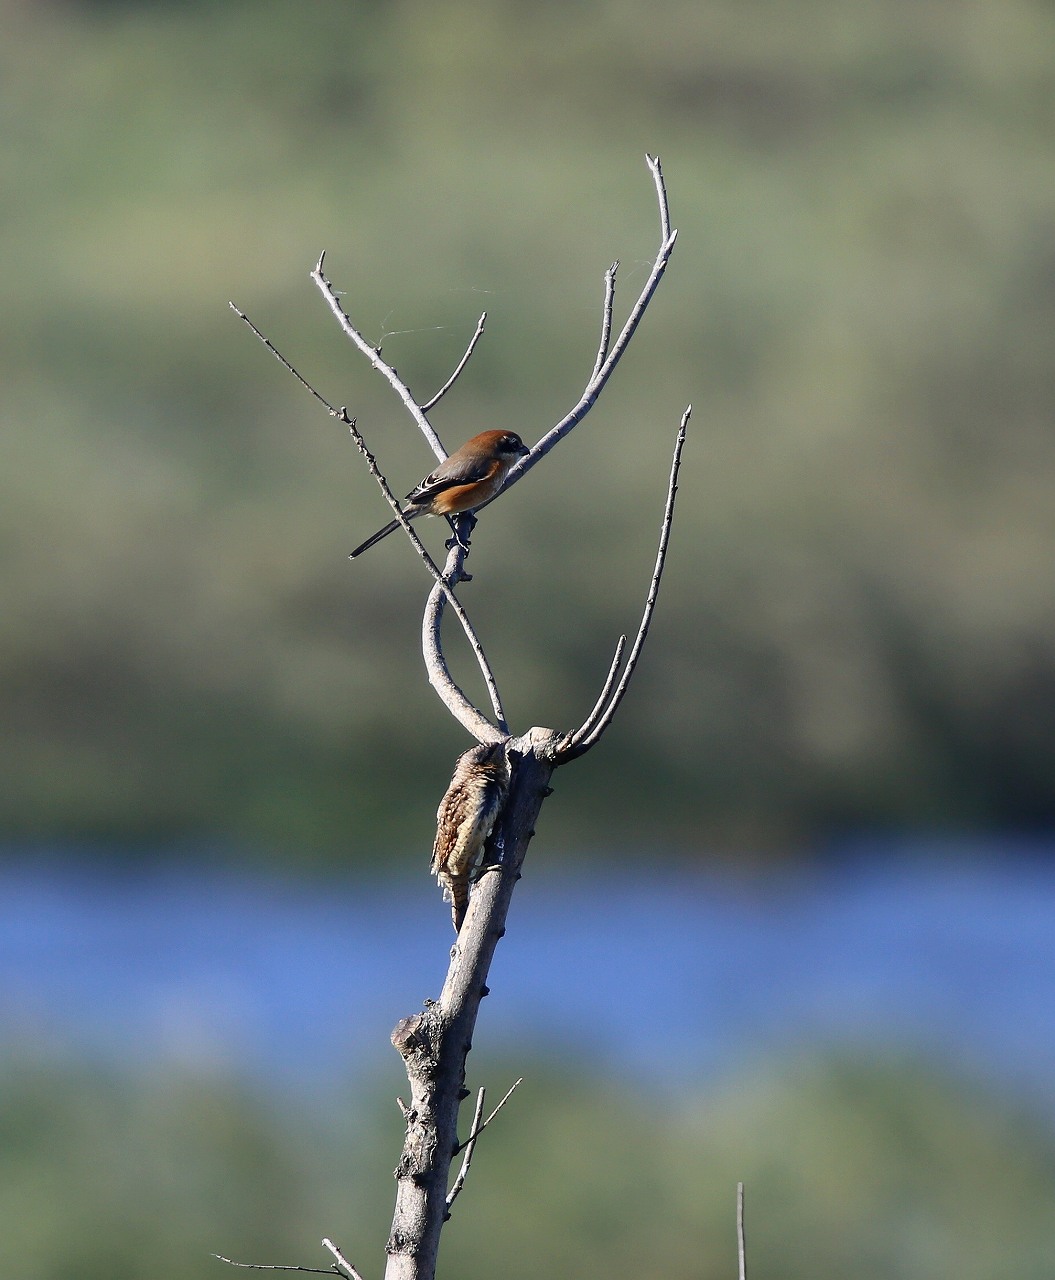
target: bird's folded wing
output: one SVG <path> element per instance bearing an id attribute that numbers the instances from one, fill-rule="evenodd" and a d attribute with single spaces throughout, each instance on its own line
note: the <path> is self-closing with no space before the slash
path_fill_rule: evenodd
<path id="1" fill-rule="evenodd" d="M 407 495 L 408 500 L 416 505 L 426 502 L 435 496 L 457 486 L 483 481 L 492 478 L 502 464 L 498 460 L 493 458 L 455 461 L 452 457 L 419 483 L 413 491 Z"/>

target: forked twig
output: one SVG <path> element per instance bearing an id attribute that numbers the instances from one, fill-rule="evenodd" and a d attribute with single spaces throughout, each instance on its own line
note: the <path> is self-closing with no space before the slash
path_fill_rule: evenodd
<path id="1" fill-rule="evenodd" d="M 562 759 L 567 760 L 583 753 L 595 744 L 610 724 L 628 687 L 649 630 L 663 572 L 672 524 L 681 455 L 685 440 L 687 423 L 691 415 L 691 404 L 683 413 L 674 449 L 664 512 L 655 564 L 638 631 L 619 683 L 599 714 L 596 707 L 581 728 L 563 740 L 560 752 Z M 605 689 L 610 687 L 611 673 Z"/>
<path id="2" fill-rule="evenodd" d="M 323 1238 L 322 1243 L 334 1256 L 335 1262 L 325 1269 L 295 1264 L 269 1264 L 240 1262 L 216 1253 L 212 1255 L 223 1263 L 242 1269 L 306 1273 L 332 1276 L 336 1273 L 345 1275 L 348 1280 L 364 1280 L 359 1272 L 343 1255 L 338 1247 L 329 1238 Z"/>
<path id="3" fill-rule="evenodd" d="M 659 209 L 661 241 L 657 254 L 644 285 L 614 344 L 609 348 L 618 260 L 605 273 L 605 294 L 602 312 L 602 330 L 597 355 L 591 375 L 576 405 L 532 447 L 530 452 L 512 468 L 496 498 L 517 482 L 584 418 L 594 404 L 623 355 L 662 278 L 679 234 L 670 224 L 669 205 L 659 156 L 646 155 L 646 162 L 653 176 Z M 342 325 L 375 367 L 384 372 L 388 368 L 369 344 L 354 331 L 327 284 L 330 306 L 342 321 Z M 411 394 L 399 380 L 390 378 L 402 398 Z"/>
<path id="4" fill-rule="evenodd" d="M 463 1188 L 468 1174 L 475 1148 L 476 1132 L 483 1110 L 485 1098 L 485 1088 L 481 1087 L 478 1092 L 477 1100 L 472 1125 L 473 1134 L 463 1146 L 464 1150 L 464 1156 L 460 1170 L 446 1198 L 448 1211 Z"/>
<path id="5" fill-rule="evenodd" d="M 519 1077 L 513 1084 L 492 1111 L 483 1122 L 479 1124 L 479 1113 L 475 1118 L 468 1138 L 458 1146 L 455 1154 L 468 1147 L 470 1143 L 474 1143 L 477 1138 L 491 1123 L 509 1100 L 516 1089 L 523 1081 L 523 1077 Z M 479 1108 L 482 1110 L 482 1100 Z"/>
<path id="6" fill-rule="evenodd" d="M 464 1151 L 464 1158 L 458 1174 L 447 1196 L 446 1202 L 448 1210 L 464 1186 L 470 1167 L 477 1139 L 498 1114 L 524 1078 L 517 1079 L 488 1117 L 481 1122 L 485 1096 L 485 1090 L 482 1086 L 478 1093 L 477 1101 L 469 1137 L 456 1148 L 454 1154 Z"/>
<path id="7" fill-rule="evenodd" d="M 381 358 L 380 350 L 368 343 L 355 327 L 345 312 L 330 282 L 323 274 L 325 256 L 323 252 L 310 276 L 322 294 L 344 333 L 390 384 L 416 422 L 438 459 L 443 462 L 447 454 L 436 433 L 405 382 L 399 377 L 395 369 Z"/>
<path id="8" fill-rule="evenodd" d="M 426 413 L 434 407 L 452 387 L 468 362 L 483 332 L 487 316 L 486 310 L 480 316 L 474 333 L 461 359 L 447 381 L 431 399 L 421 406 L 422 412 Z"/>
<path id="9" fill-rule="evenodd" d="M 333 1269 L 341 1272 L 351 1280 L 362 1280 L 360 1273 L 344 1256 L 336 1244 L 330 1238 L 323 1238 L 322 1243 L 334 1256 L 335 1262 Z"/>
<path id="10" fill-rule="evenodd" d="M 615 685 L 627 639 L 626 635 L 621 635 L 618 640 L 613 658 L 606 680 L 599 696 L 586 720 L 577 732 L 577 736 L 585 736 L 599 721 L 606 707 L 609 698 Z"/>

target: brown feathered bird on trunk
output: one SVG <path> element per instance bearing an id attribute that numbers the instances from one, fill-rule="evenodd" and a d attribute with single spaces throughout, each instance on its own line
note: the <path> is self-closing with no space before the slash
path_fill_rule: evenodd
<path id="1" fill-rule="evenodd" d="M 430 870 L 444 890 L 444 899 L 452 903 L 452 916 L 455 930 L 459 932 L 467 910 L 471 877 L 505 802 L 508 791 L 510 772 L 504 744 L 474 746 L 459 757 L 451 782 L 437 810 L 437 828 Z"/>

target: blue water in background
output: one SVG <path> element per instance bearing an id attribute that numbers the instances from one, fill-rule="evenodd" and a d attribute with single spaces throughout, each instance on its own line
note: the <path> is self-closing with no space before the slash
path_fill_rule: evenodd
<path id="1" fill-rule="evenodd" d="M 516 889 L 507 935 L 498 947 L 477 1035 L 477 1046 L 503 1055 L 559 1053 L 650 1087 L 683 1089 L 750 1060 L 788 1049 L 848 1047 L 927 1055 L 1055 1109 L 1055 848 L 1011 843 L 980 846 L 861 845 L 816 865 L 747 878 L 686 868 L 672 859 L 628 867 L 623 857 L 589 865 L 578 878 L 540 857 Z M 121 867 L 78 850 L 8 852 L 0 867 L 0 1035 L 6 1045 L 127 1065 L 174 1062 L 189 1069 L 233 1071 L 284 1088 L 318 1088 L 382 1066 L 402 1074 L 388 1038 L 394 1024 L 440 991 L 453 935 L 447 910 L 427 874 L 395 882 L 307 881 L 236 870 L 192 856 Z"/>

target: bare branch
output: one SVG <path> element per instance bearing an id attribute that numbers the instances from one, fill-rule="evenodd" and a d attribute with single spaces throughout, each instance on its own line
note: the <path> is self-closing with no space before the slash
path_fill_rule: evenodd
<path id="1" fill-rule="evenodd" d="M 618 640 L 612 662 L 605 683 L 599 696 L 587 719 L 573 737 L 578 738 L 585 737 L 599 721 L 604 711 L 615 684 L 627 638 L 626 635 L 621 635 Z"/>
<path id="2" fill-rule="evenodd" d="M 339 417 L 340 413 L 317 391 L 277 349 L 272 343 L 242 311 L 231 301 L 229 306 L 247 325 L 258 338 L 275 357 L 315 399 L 319 401 L 332 416 Z"/>
<path id="3" fill-rule="evenodd" d="M 421 406 L 422 412 L 426 413 L 435 406 L 452 387 L 470 359 L 476 345 L 482 335 L 487 316 L 486 310 L 481 315 L 477 323 L 476 329 L 460 361 L 447 381 L 428 402 Z"/>
<path id="4" fill-rule="evenodd" d="M 597 355 L 591 376 L 591 380 L 596 378 L 608 354 L 610 342 L 615 291 L 615 278 L 619 265 L 618 259 L 609 268 L 604 276 L 605 292 L 602 314 L 602 322 L 601 333 Z"/>
<path id="5" fill-rule="evenodd" d="M 746 1253 L 744 1223 L 744 1183 L 740 1181 L 737 1185 L 737 1209 L 736 1213 L 738 1252 L 738 1280 L 746 1280 Z"/>
<path id="6" fill-rule="evenodd" d="M 508 726 L 494 677 L 485 661 L 481 667 L 498 724 L 491 723 L 468 698 L 451 676 L 441 645 L 441 627 L 443 614 L 448 597 L 440 582 L 430 592 L 424 611 L 422 625 L 422 649 L 429 681 L 448 710 L 479 742 L 496 743 L 508 736 Z M 456 544 L 451 550 L 444 573 L 452 577 L 460 572 L 460 564 L 463 553 Z"/>
<path id="7" fill-rule="evenodd" d="M 271 1264 L 249 1263 L 237 1261 L 213 1252 L 212 1256 L 223 1263 L 239 1268 L 278 1271 L 286 1271 L 328 1275 L 332 1277 L 335 1268 L 329 1267 L 324 1269 L 288 1264 Z"/>
<path id="8" fill-rule="evenodd" d="M 657 255 L 644 286 L 614 345 L 590 378 L 579 400 L 569 413 L 533 446 L 530 453 L 512 468 L 501 493 L 516 483 L 588 413 L 621 358 L 662 278 L 677 238 L 677 231 L 670 228 L 669 209 L 659 158 L 648 155 L 646 160 L 655 182 L 660 217 L 661 241 Z"/>
<path id="9" fill-rule="evenodd" d="M 323 1238 L 322 1243 L 333 1255 L 335 1259 L 334 1269 L 344 1274 L 350 1280 L 362 1280 L 360 1273 L 343 1255 L 337 1245 L 330 1238 Z"/>
<path id="10" fill-rule="evenodd" d="M 324 251 L 310 276 L 322 294 L 343 331 L 369 361 L 372 367 L 382 374 L 402 401 L 422 432 L 439 461 L 446 459 L 447 453 L 423 411 L 414 398 L 409 388 L 398 376 L 395 369 L 382 359 L 379 350 L 367 342 L 350 321 L 330 283 L 323 274 Z"/>
<path id="11" fill-rule="evenodd" d="M 672 523 L 681 454 L 685 440 L 687 423 L 691 415 L 691 404 L 683 413 L 674 449 L 667 495 L 656 560 L 639 628 L 620 681 L 601 716 L 591 715 L 585 725 L 562 743 L 561 758 L 565 761 L 584 752 L 594 745 L 610 724 L 628 687 L 648 633 L 663 571 Z"/>
<path id="12" fill-rule="evenodd" d="M 212 1255 L 225 1264 L 244 1269 L 290 1272 L 295 1272 L 333 1276 L 335 1272 L 344 1275 L 350 1280 L 362 1280 L 361 1276 L 353 1265 L 345 1259 L 338 1247 L 329 1238 L 324 1238 L 322 1244 L 335 1256 L 336 1262 L 326 1269 L 293 1264 L 268 1264 L 240 1262 L 216 1253 Z"/>

